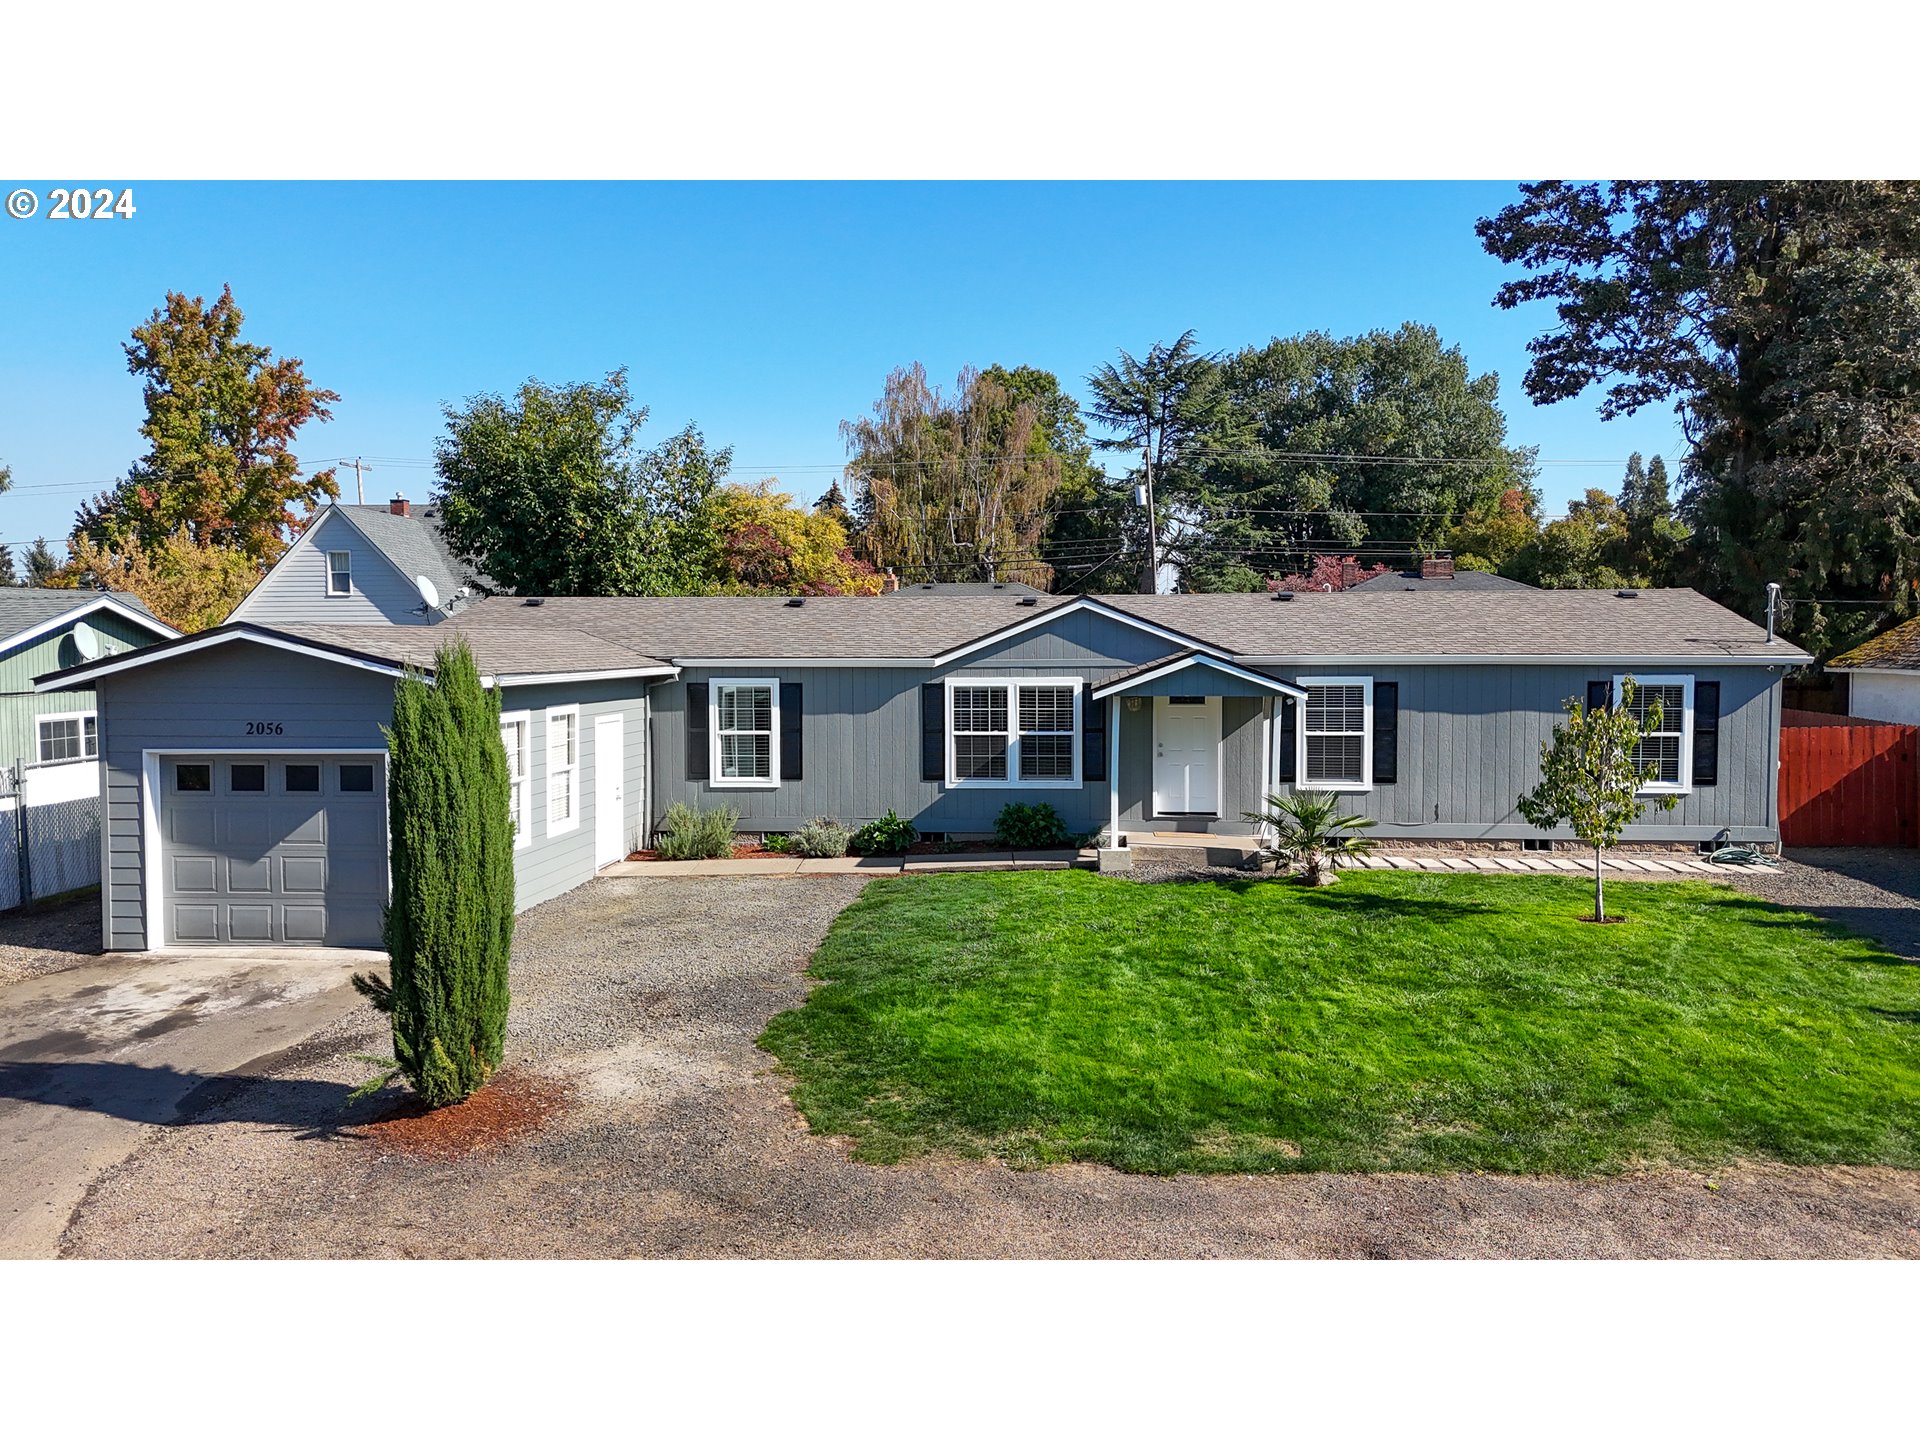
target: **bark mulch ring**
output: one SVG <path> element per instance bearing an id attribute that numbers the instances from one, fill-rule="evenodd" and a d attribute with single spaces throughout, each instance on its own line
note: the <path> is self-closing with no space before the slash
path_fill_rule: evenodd
<path id="1" fill-rule="evenodd" d="M 430 1110 L 416 1097 L 408 1096 L 387 1117 L 356 1127 L 358 1133 L 387 1150 L 420 1159 L 451 1160 L 518 1141 L 538 1131 L 569 1104 L 573 1091 L 562 1084 L 519 1069 L 498 1074 L 495 1079 L 462 1103 Z"/>

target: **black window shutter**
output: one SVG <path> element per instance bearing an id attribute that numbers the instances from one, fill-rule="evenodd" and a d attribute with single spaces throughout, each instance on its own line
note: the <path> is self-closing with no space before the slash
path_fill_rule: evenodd
<path id="1" fill-rule="evenodd" d="M 928 781 L 943 781 L 945 776 L 945 686 L 937 681 L 921 685 L 922 723 L 922 779 Z"/>
<path id="2" fill-rule="evenodd" d="M 1718 756 L 1719 752 L 1720 682 L 1696 682 L 1694 689 L 1694 717 L 1692 771 L 1692 783 L 1696 786 L 1713 786 L 1717 784 Z"/>
<path id="3" fill-rule="evenodd" d="M 1611 680 L 1590 680 L 1587 685 L 1586 709 L 1590 712 L 1611 709 L 1613 688 Z"/>
<path id="4" fill-rule="evenodd" d="M 1279 780 L 1288 783 L 1295 782 L 1297 771 L 1296 755 L 1297 735 L 1297 701 L 1291 697 L 1284 697 L 1279 708 L 1280 735 L 1279 740 Z"/>
<path id="5" fill-rule="evenodd" d="M 1095 700 L 1082 695 L 1081 772 L 1083 782 L 1105 782 L 1108 777 L 1108 757 L 1107 714 L 1110 702 L 1103 700 Z"/>
<path id="6" fill-rule="evenodd" d="M 1375 784 L 1388 784 L 1397 782 L 1398 682 L 1375 682 L 1373 689 L 1373 744 L 1372 779 Z"/>
<path id="7" fill-rule="evenodd" d="M 709 685 L 704 682 L 689 682 L 686 687 L 686 705 L 685 728 L 686 746 L 685 767 L 687 779 L 705 781 L 709 779 Z"/>
<path id="8" fill-rule="evenodd" d="M 803 748 L 802 729 L 803 709 L 802 686 L 798 683 L 780 683 L 779 689 L 781 761 L 779 779 L 784 780 L 799 780 L 803 778 Z"/>

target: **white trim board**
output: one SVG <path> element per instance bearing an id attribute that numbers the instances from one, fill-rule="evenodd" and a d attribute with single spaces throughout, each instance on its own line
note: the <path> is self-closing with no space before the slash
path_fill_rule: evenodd
<path id="1" fill-rule="evenodd" d="M 1293 684 L 1207 655 L 1193 655 L 1155 665 L 1149 669 L 1140 670 L 1124 680 L 1095 683 L 1091 696 L 1096 700 L 1127 693 L 1138 687 L 1194 666 L 1202 666 L 1297 700 L 1305 699 L 1305 692 Z"/>
<path id="2" fill-rule="evenodd" d="M 941 784 L 946 790 L 996 789 L 1018 790 L 1080 788 L 1084 768 L 1084 706 L 1087 701 L 1086 681 L 1076 676 L 975 676 L 964 674 L 944 678 L 945 773 Z M 1019 720 L 1019 691 L 1024 688 L 1070 688 L 1073 696 L 1071 730 L 1067 732 L 1027 732 L 1034 734 L 1071 734 L 1073 767 L 1071 777 L 1032 779 L 1019 776 L 1021 732 Z M 957 752 L 953 693 L 956 688 L 983 689 L 1004 688 L 1007 692 L 1007 732 L 968 732 L 978 734 L 1004 733 L 1007 738 L 1006 779 L 959 778 L 957 774 Z"/>
<path id="3" fill-rule="evenodd" d="M 79 674 L 69 670 L 35 678 L 35 691 L 50 692 L 91 687 L 97 679 L 169 660 L 175 657 L 238 642 L 258 644 L 397 678 L 405 672 L 403 664 L 376 660 L 365 656 L 344 654 L 269 632 L 251 629 L 243 631 L 213 631 L 179 644 L 144 648 Z"/>
<path id="4" fill-rule="evenodd" d="M 779 679 L 762 676 L 729 676 L 712 676 L 707 682 L 708 785 L 721 789 L 778 789 L 781 782 L 781 741 L 782 723 Z M 769 772 L 767 777 L 729 777 L 722 774 L 719 716 L 721 689 L 760 688 L 770 691 Z M 729 733 L 737 735 L 757 733 L 737 730 Z"/>

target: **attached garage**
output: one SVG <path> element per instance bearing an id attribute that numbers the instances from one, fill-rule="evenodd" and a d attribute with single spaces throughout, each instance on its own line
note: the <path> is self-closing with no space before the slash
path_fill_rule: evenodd
<path id="1" fill-rule="evenodd" d="M 165 943 L 378 947 L 388 883 L 384 757 L 377 754 L 242 753 L 221 755 L 183 754 L 157 756 L 157 804 Z"/>

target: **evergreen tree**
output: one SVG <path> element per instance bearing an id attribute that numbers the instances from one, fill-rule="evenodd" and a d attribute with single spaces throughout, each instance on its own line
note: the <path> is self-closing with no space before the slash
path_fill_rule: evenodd
<path id="1" fill-rule="evenodd" d="M 438 650 L 432 682 L 410 673 L 397 688 L 389 741 L 392 886 L 385 935 L 391 966 L 391 986 L 362 981 L 361 988 L 391 1015 L 395 1062 L 401 1072 L 430 1107 L 459 1102 L 484 1085 L 500 1063 L 509 1002 L 508 967 L 514 923 L 513 836 L 506 757 L 500 735 L 498 691 L 483 687 L 471 650 L 461 641 Z"/>
<path id="2" fill-rule="evenodd" d="M 1685 525 L 1676 519 L 1665 463 L 1658 454 L 1645 464 L 1637 451 L 1629 457 L 1618 503 L 1624 518 L 1624 535 L 1619 558 L 1620 569 L 1626 574 L 1641 577 L 1640 583 L 1659 586 L 1673 583 L 1678 560 L 1690 534 Z"/>
<path id="3" fill-rule="evenodd" d="M 44 587 L 51 585 L 63 564 L 49 546 L 44 537 L 36 537 L 25 557 L 28 586 Z"/>
<path id="4" fill-rule="evenodd" d="M 19 587 L 22 582 L 17 571 L 11 546 L 0 545 L 0 587 Z"/>

